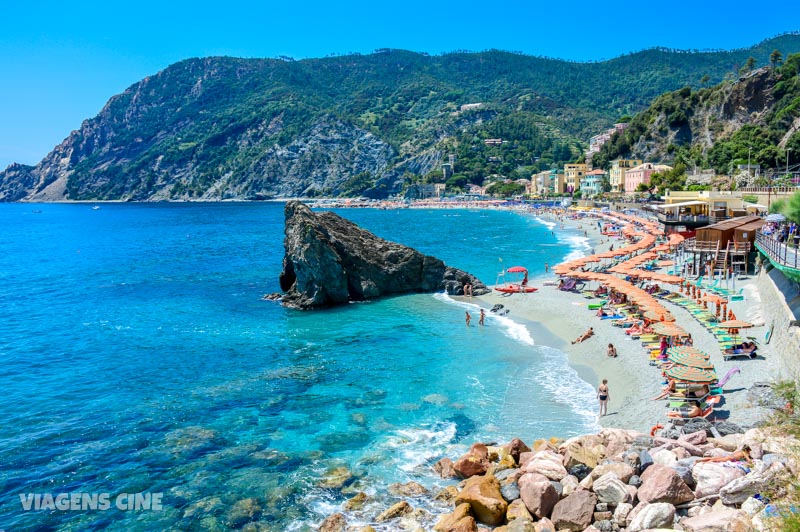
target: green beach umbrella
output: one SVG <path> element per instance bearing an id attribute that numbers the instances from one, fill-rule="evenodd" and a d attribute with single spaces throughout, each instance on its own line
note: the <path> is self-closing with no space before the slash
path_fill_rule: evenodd
<path id="1" fill-rule="evenodd" d="M 680 381 L 699 383 L 711 383 L 717 380 L 716 372 L 710 370 L 691 367 L 680 365 L 676 365 L 664 371 L 667 376 Z"/>
<path id="2" fill-rule="evenodd" d="M 669 354 L 668 360 L 680 365 L 699 369 L 712 370 L 714 369 L 714 365 L 706 358 L 699 355 L 683 354 Z"/>
<path id="3" fill-rule="evenodd" d="M 688 336 L 688 333 L 687 333 L 673 322 L 656 322 L 651 326 L 653 331 L 657 334 L 665 336 Z"/>
<path id="4" fill-rule="evenodd" d="M 670 355 L 676 354 L 685 355 L 696 355 L 705 358 L 706 360 L 710 358 L 710 355 L 699 349 L 695 347 L 691 346 L 675 346 L 668 349 L 667 354 Z"/>

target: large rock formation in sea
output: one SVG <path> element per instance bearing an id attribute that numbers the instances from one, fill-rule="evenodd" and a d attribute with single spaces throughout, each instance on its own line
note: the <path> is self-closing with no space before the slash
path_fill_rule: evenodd
<path id="1" fill-rule="evenodd" d="M 489 291 L 481 281 L 469 273 L 447 266 L 440 259 L 425 255 L 409 247 L 382 239 L 332 212 L 313 213 L 309 207 L 298 201 L 290 201 L 285 206 L 285 253 L 280 281 L 281 288 L 285 293 L 282 299 L 285 306 L 302 309 L 320 308 L 344 303 L 371 299 L 385 295 L 415 292 L 431 292 L 443 290 L 452 295 L 463 295 L 464 284 L 472 284 L 474 295 L 481 295 Z"/>

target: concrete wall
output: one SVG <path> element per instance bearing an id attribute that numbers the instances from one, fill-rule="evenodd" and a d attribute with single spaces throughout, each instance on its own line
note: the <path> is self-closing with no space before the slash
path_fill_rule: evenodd
<path id="1" fill-rule="evenodd" d="M 761 301 L 763 313 L 767 327 L 774 323 L 774 329 L 770 340 L 771 352 L 782 359 L 784 366 L 790 370 L 791 374 L 785 377 L 800 380 L 800 327 L 790 326 L 790 322 L 800 315 L 800 292 L 797 285 L 786 279 L 780 270 L 774 268 L 767 272 L 762 268 L 757 280 L 758 289 L 761 294 Z M 758 338 L 759 342 L 763 342 L 763 338 Z"/>

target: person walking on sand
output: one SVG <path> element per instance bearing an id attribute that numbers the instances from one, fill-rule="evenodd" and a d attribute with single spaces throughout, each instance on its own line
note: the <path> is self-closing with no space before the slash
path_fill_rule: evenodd
<path id="1" fill-rule="evenodd" d="M 600 411 L 598 417 L 603 417 L 601 416 L 607 415 L 607 404 L 610 399 L 610 395 L 608 385 L 607 386 L 608 380 L 603 378 L 602 384 L 598 388 L 597 397 L 599 401 L 599 405 Z"/>
<path id="2" fill-rule="evenodd" d="M 471 316 L 469 312 L 467 311 L 465 312 L 466 316 L 465 315 L 466 326 L 468 327 L 470 326 L 471 318 Z"/>
<path id="3" fill-rule="evenodd" d="M 484 326 L 485 315 L 485 311 L 482 307 L 480 310 L 479 323 L 480 326 Z"/>

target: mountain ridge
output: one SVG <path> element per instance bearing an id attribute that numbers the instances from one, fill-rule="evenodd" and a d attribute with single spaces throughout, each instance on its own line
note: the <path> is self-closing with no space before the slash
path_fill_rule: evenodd
<path id="1" fill-rule="evenodd" d="M 12 165 L 0 173 L 0 201 L 102 200 L 107 199 L 135 201 L 249 199 L 310 195 L 336 195 L 349 192 L 381 197 L 400 191 L 408 183 L 438 169 L 446 154 L 458 153 L 467 180 L 473 182 L 493 172 L 505 175 L 548 164 L 558 164 L 578 156 L 582 139 L 603 129 L 620 116 L 644 109 L 658 94 L 687 85 L 699 86 L 701 72 L 715 82 L 731 75 L 749 54 L 762 64 L 773 47 L 782 47 L 784 55 L 800 50 L 800 34 L 785 34 L 739 51 L 679 52 L 649 49 L 601 62 L 575 63 L 498 51 L 429 55 L 391 49 L 371 54 L 297 60 L 212 57 L 184 59 L 112 96 L 97 116 L 86 120 L 36 166 Z M 524 138 L 509 138 L 513 145 L 492 151 L 481 144 L 493 125 L 517 116 L 532 124 Z M 478 103 L 481 108 L 461 111 L 461 105 Z"/>

